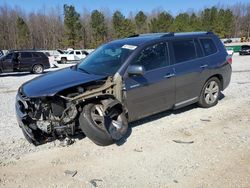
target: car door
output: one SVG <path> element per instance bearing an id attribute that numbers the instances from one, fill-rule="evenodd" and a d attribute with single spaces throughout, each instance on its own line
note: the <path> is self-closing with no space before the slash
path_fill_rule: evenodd
<path id="1" fill-rule="evenodd" d="M 71 61 L 75 60 L 75 51 L 71 51 L 69 52 L 68 52 L 67 56 L 67 60 Z"/>
<path id="2" fill-rule="evenodd" d="M 175 94 L 174 87 L 175 83 L 174 78 L 174 72 L 172 66 L 169 66 L 169 56 L 167 43 L 162 42 L 160 43 L 154 44 L 146 47 L 139 53 L 137 57 L 130 62 L 130 65 L 142 65 L 145 69 L 145 73 L 140 76 L 131 76 L 127 75 L 124 79 L 124 88 L 126 99 L 126 105 L 128 109 L 129 117 L 130 121 L 131 121 L 171 108 L 174 103 L 175 99 Z"/>
<path id="3" fill-rule="evenodd" d="M 33 57 L 31 52 L 19 52 L 18 63 L 18 69 L 21 71 L 28 71 L 32 69 L 32 67 L 36 62 L 36 58 Z"/>
<path id="4" fill-rule="evenodd" d="M 81 51 L 77 51 L 79 50 L 75 51 L 75 60 L 79 60 L 83 58 L 82 57 Z"/>
<path id="5" fill-rule="evenodd" d="M 8 54 L 4 57 L 3 57 L 1 61 L 2 65 L 2 72 L 13 72 L 13 60 L 12 62 L 13 58 L 13 54 L 15 53 L 10 53 Z"/>
<path id="6" fill-rule="evenodd" d="M 176 97 L 175 106 L 176 108 L 181 107 L 194 102 L 198 100 L 202 85 L 202 79 L 203 71 L 208 67 L 204 64 L 204 60 L 202 57 L 202 52 L 198 40 L 190 38 L 192 39 L 179 39 L 171 41 L 171 47 L 174 59 L 175 60 L 171 62 L 175 65 L 174 66 L 176 82 Z"/>

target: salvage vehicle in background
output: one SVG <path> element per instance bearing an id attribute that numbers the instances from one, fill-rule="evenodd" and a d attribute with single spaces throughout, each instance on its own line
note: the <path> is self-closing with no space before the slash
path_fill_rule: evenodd
<path id="1" fill-rule="evenodd" d="M 0 52 L 0 57 L 4 55 L 3 51 L 1 49 Z"/>
<path id="2" fill-rule="evenodd" d="M 242 45 L 240 51 L 239 50 L 239 55 L 250 55 L 250 46 L 248 45 Z"/>
<path id="3" fill-rule="evenodd" d="M 210 32 L 196 32 L 192 33 L 160 33 L 136 35 L 123 39 L 112 41 L 99 47 L 80 63 L 74 66 L 38 77 L 22 85 L 18 91 L 16 101 L 16 111 L 18 123 L 28 141 L 36 145 L 42 144 L 57 139 L 63 140 L 84 134 L 95 143 L 102 146 L 109 145 L 123 138 L 127 133 L 129 122 L 170 109 L 177 109 L 195 103 L 202 107 L 207 108 L 214 106 L 218 103 L 221 91 L 229 85 L 232 70 L 231 68 L 232 58 L 228 55 L 224 46 L 217 36 Z"/>
<path id="4" fill-rule="evenodd" d="M 55 57 L 55 61 L 59 62 L 57 63 L 62 63 L 64 64 L 70 61 L 78 61 L 85 58 L 89 53 L 87 51 L 83 50 L 73 50 L 54 56 Z"/>
<path id="5" fill-rule="evenodd" d="M 21 72 L 28 71 L 37 74 L 43 73 L 44 70 L 50 68 L 50 64 L 48 58 L 45 54 L 41 52 L 31 51 L 12 51 L 10 52 L 4 56 L 0 57 L 0 73 L 13 72 Z"/>

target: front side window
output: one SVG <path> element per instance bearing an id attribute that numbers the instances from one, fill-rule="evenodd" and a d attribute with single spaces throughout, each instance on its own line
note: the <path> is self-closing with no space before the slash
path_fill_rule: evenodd
<path id="1" fill-rule="evenodd" d="M 77 67 L 78 70 L 86 72 L 90 74 L 105 75 L 114 75 L 122 65 L 129 56 L 137 47 L 138 46 L 123 44 L 125 43 L 110 43 L 102 46 L 97 49 L 89 55 L 84 59 L 82 61 Z"/>
<path id="2" fill-rule="evenodd" d="M 212 39 L 200 39 L 202 46 L 203 49 L 206 56 L 209 55 L 216 53 L 217 51 L 216 47 Z"/>
<path id="3" fill-rule="evenodd" d="M 144 66 L 145 70 L 147 71 L 163 67 L 167 66 L 169 62 L 168 61 L 168 52 L 166 43 L 162 42 L 163 43 L 156 44 L 152 46 L 150 46 L 141 51 L 141 52 L 139 55 L 132 64 L 135 65 L 140 65 Z"/>
<path id="4" fill-rule="evenodd" d="M 76 51 L 76 55 L 81 55 L 81 52 L 80 51 Z"/>
<path id="5" fill-rule="evenodd" d="M 21 55 L 22 58 L 32 58 L 32 54 L 28 52 L 22 52 Z"/>
<path id="6" fill-rule="evenodd" d="M 189 39 L 187 40 L 173 41 L 174 56 L 175 56 L 176 63 L 178 63 L 194 59 L 197 57 L 196 53 L 195 44 L 193 39 Z"/>

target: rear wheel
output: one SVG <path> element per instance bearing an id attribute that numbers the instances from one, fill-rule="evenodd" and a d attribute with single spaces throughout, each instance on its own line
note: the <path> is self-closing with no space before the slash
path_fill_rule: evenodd
<path id="1" fill-rule="evenodd" d="M 204 108 L 208 108 L 216 105 L 218 102 L 221 90 L 221 84 L 220 80 L 216 77 L 212 77 L 207 81 L 203 87 L 202 91 L 201 92 L 200 98 L 198 103 L 199 105 L 200 106 Z"/>
<path id="2" fill-rule="evenodd" d="M 44 69 L 43 66 L 38 64 L 39 65 L 34 65 L 32 69 L 32 73 L 36 74 L 40 74 L 43 73 Z"/>

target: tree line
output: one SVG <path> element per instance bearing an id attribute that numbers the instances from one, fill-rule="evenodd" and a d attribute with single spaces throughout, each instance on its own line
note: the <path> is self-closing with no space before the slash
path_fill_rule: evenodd
<path id="1" fill-rule="evenodd" d="M 159 32 L 177 32 L 200 31 L 212 31 L 222 38 L 250 36 L 250 3 L 237 3 L 231 7 L 215 6 L 209 8 L 205 8 L 199 11 L 190 11 L 182 12 L 175 16 L 164 10 L 158 9 L 154 10 L 150 13 L 146 13 L 141 11 L 135 13 L 131 12 L 127 17 L 123 15 L 121 11 L 117 10 L 111 13 L 106 10 L 94 10 L 90 13 L 87 9 L 81 14 L 77 12 L 74 6 L 65 4 L 62 12 L 61 7 L 50 8 L 50 10 L 44 9 L 37 12 L 31 12 L 27 14 L 17 7 L 12 9 L 7 5 L 0 5 L 0 49 L 51 49 L 78 48 L 95 48 L 101 44 L 117 38 L 121 38 L 140 33 Z"/>

